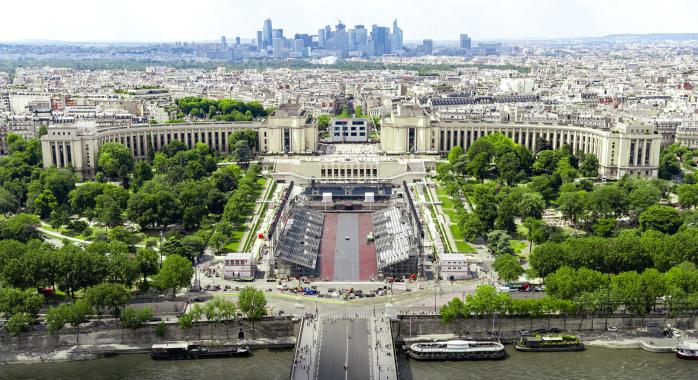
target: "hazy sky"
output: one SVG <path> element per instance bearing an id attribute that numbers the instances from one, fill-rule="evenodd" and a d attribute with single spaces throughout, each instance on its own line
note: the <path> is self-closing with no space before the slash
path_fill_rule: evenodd
<path id="1" fill-rule="evenodd" d="M 698 10 L 698 0 L 340 0 L 63 0 L 3 0 L 0 9 L 0 41 L 39 39 L 82 41 L 167 41 L 216 40 L 219 36 L 253 38 L 267 17 L 272 19 L 274 28 L 283 28 L 286 36 L 297 32 L 315 34 L 318 28 L 328 24 L 334 25 L 339 17 L 346 25 L 363 24 L 370 28 L 371 24 L 390 25 L 396 17 L 407 41 L 428 38 L 439 40 L 456 40 L 459 33 L 468 33 L 475 39 L 504 39 L 597 36 L 615 33 L 698 32 L 695 20 Z"/>

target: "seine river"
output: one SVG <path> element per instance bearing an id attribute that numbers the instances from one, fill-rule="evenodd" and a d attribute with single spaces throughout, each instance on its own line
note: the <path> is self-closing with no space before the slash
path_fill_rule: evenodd
<path id="1" fill-rule="evenodd" d="M 582 352 L 562 353 L 519 353 L 509 349 L 510 357 L 504 361 L 486 362 L 419 362 L 412 360 L 400 359 L 400 379 L 506 379 L 544 379 L 556 380 L 565 379 L 662 379 L 667 380 L 698 379 L 698 361 L 679 360 L 672 354 L 651 353 L 636 349 L 615 350 L 598 348 L 590 348 Z M 112 358 L 79 362 L 49 363 L 0 366 L 0 379 L 18 379 L 22 380 L 45 379 L 50 380 L 101 379 L 107 380 L 124 379 L 163 379 L 172 380 L 181 379 L 204 380 L 231 379 L 289 379 L 292 350 L 257 350 L 251 358 L 180 361 L 153 361 L 146 355 L 123 355 Z"/>

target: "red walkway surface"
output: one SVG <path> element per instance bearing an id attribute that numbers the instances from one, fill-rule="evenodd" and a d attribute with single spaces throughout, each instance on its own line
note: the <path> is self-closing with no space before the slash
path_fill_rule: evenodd
<path id="1" fill-rule="evenodd" d="M 368 213 L 359 214 L 358 222 L 359 220 L 359 263 L 360 269 L 359 280 L 369 280 L 371 276 L 376 276 L 377 272 L 377 266 L 375 246 L 373 242 L 367 244 L 366 236 L 373 230 L 372 221 L 372 214 Z"/>
<path id="2" fill-rule="evenodd" d="M 323 280 L 333 280 L 334 272 L 335 250 L 336 245 L 337 223 L 337 214 L 333 213 L 325 213 L 321 242 L 320 245 L 320 255 L 319 259 L 320 277 Z"/>

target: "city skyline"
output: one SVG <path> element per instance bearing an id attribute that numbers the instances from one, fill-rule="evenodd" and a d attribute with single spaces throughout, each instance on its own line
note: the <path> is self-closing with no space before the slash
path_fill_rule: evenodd
<path id="1" fill-rule="evenodd" d="M 506 0 L 491 2 L 479 0 L 399 1 L 379 1 L 358 0 L 349 4 L 336 1 L 303 0 L 291 2 L 273 0 L 256 2 L 208 0 L 199 1 L 195 7 L 180 1 L 169 2 L 155 1 L 143 3 L 131 0 L 91 2 L 80 0 L 71 2 L 70 6 L 56 7 L 47 1 L 38 0 L 31 13 L 31 22 L 20 16 L 28 11 L 22 3 L 3 4 L 6 14 L 17 15 L 6 19 L 0 27 L 0 35 L 3 42 L 35 40 L 77 42 L 143 42 L 212 41 L 223 35 L 232 38 L 239 36 L 245 40 L 255 39 L 260 24 L 269 17 L 289 34 L 297 33 L 316 34 L 318 29 L 328 25 L 334 25 L 340 20 L 349 27 L 358 24 L 369 27 L 374 24 L 389 25 L 396 18 L 405 32 L 404 42 L 414 42 L 429 38 L 438 41 L 458 41 L 460 33 L 467 33 L 477 40 L 557 39 L 604 36 L 609 34 L 690 33 L 691 15 L 698 12 L 698 4 L 685 0 L 669 0 L 658 6 L 648 1 L 620 1 L 612 3 L 594 0 L 579 0 L 560 2 L 549 0 Z"/>

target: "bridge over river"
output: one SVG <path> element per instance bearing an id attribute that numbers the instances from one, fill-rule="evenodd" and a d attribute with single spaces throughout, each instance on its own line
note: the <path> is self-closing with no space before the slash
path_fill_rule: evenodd
<path id="1" fill-rule="evenodd" d="M 297 344 L 291 376 L 292 380 L 330 379 L 359 380 L 397 380 L 397 366 L 390 328 L 389 318 L 360 317 L 356 318 L 339 316 L 334 318 L 308 318 L 304 319 Z"/>

